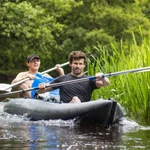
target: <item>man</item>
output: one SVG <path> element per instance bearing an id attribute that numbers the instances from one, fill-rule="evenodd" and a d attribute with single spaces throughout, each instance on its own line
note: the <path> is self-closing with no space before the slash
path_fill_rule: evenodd
<path id="1" fill-rule="evenodd" d="M 63 103 L 67 103 L 72 102 L 70 103 L 79 102 L 85 102 L 90 101 L 93 90 L 96 89 L 109 85 L 110 83 L 109 79 L 105 77 L 102 77 L 102 73 L 97 73 L 96 76 L 96 80 L 88 80 L 76 83 L 68 84 L 58 87 L 51 87 L 45 88 L 45 83 L 39 84 L 39 90 L 37 90 L 37 93 L 43 93 L 53 89 L 60 88 L 60 99 Z M 69 57 L 69 64 L 71 68 L 71 72 L 70 74 L 59 77 L 58 77 L 51 82 L 51 84 L 53 84 L 63 82 L 70 80 L 75 80 L 87 77 L 89 76 L 84 75 L 84 69 L 86 65 L 86 56 L 83 52 L 79 51 L 74 51 L 70 53 L 68 59 Z"/>
<path id="2" fill-rule="evenodd" d="M 24 72 L 20 72 L 12 82 L 12 84 L 13 84 L 22 80 L 26 78 L 30 78 L 30 80 L 28 80 L 25 82 L 19 85 L 19 88 L 22 89 L 27 89 L 32 87 L 32 84 L 34 80 L 35 76 L 38 72 L 40 65 L 40 57 L 34 54 L 33 54 L 31 55 L 30 55 L 27 57 L 26 64 L 28 66 L 29 70 Z M 57 66 L 56 70 L 57 70 L 60 76 L 65 74 L 64 73 L 64 72 L 62 68 L 58 65 Z M 31 92 L 29 91 L 27 92 L 25 92 L 23 96 L 21 93 L 21 95 L 18 96 L 20 97 L 24 97 L 24 96 L 30 98 L 31 96 Z M 42 75 L 49 78 L 51 78 L 51 76 L 47 74 Z"/>

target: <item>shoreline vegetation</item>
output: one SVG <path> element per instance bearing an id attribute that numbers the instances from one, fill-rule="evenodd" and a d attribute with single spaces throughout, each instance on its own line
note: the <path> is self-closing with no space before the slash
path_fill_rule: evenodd
<path id="1" fill-rule="evenodd" d="M 146 125 L 150 125 L 150 71 L 147 72 L 135 73 L 116 76 L 114 77 L 109 77 L 111 84 L 107 87 L 96 90 L 93 95 L 93 99 L 95 100 L 99 98 L 107 99 L 108 98 L 112 98 L 116 100 L 118 102 L 125 108 L 126 114 L 129 117 L 141 124 Z M 137 45 L 137 43 L 134 34 L 133 35 L 132 43 L 127 47 L 121 41 L 120 44 L 120 49 L 118 49 L 116 45 L 111 44 L 111 55 L 109 55 L 109 51 L 105 48 L 102 48 L 100 44 L 99 43 L 97 47 L 95 47 L 96 53 L 99 53 L 99 56 L 93 56 L 93 61 L 89 61 L 88 66 L 88 74 L 93 76 L 96 72 L 100 71 L 104 73 L 105 74 L 110 72 L 114 72 L 133 69 L 145 67 L 150 66 L 150 40 L 143 37 L 141 45 Z"/>

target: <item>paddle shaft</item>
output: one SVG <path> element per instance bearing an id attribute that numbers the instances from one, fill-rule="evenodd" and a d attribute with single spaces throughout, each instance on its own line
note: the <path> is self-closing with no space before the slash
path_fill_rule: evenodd
<path id="1" fill-rule="evenodd" d="M 16 83 L 12 84 L 8 87 L 3 90 L 8 90 L 8 89 L 18 85 L 26 81 L 30 80 L 30 78 L 26 78 Z M 39 74 L 41 74 L 42 75 L 49 72 L 53 71 L 58 67 L 54 67 L 52 68 L 47 70 Z M 69 62 L 67 62 L 60 65 L 60 67 L 61 67 L 65 66 L 69 64 Z"/>
<path id="2" fill-rule="evenodd" d="M 132 73 L 136 73 L 150 71 L 150 67 L 143 67 L 145 68 L 140 68 L 128 70 L 118 72 L 110 73 L 102 75 L 102 78 L 107 77 L 115 76 L 123 74 Z M 80 82 L 84 82 L 84 81 L 96 79 L 96 76 L 92 76 L 84 78 L 73 80 L 71 80 L 63 82 L 52 84 L 51 84 L 47 86 L 46 85 L 46 89 L 48 87 L 55 87 L 62 86 L 68 84 L 76 83 Z"/>
<path id="3" fill-rule="evenodd" d="M 150 71 L 150 67 L 142 67 L 144 68 L 140 68 L 128 70 L 111 73 L 105 74 L 102 76 L 104 77 L 117 76 L 118 75 L 130 73 L 138 73 L 143 72 Z"/>
<path id="4" fill-rule="evenodd" d="M 136 73 L 141 72 L 150 71 L 150 67 L 142 67 L 144 68 L 140 68 L 128 70 L 117 72 L 106 74 L 105 73 L 102 77 L 104 78 L 105 77 L 117 76 L 118 75 L 130 73 Z M 46 88 L 51 87 L 57 87 L 69 84 L 83 82 L 89 80 L 97 79 L 96 78 L 96 76 L 90 76 L 92 77 L 80 78 L 82 79 L 71 80 L 63 82 L 52 84 L 48 84 L 50 85 L 46 86 Z M 28 91 L 37 90 L 40 88 L 36 87 L 35 88 L 31 88 L 23 90 L 20 90 L 8 93 L 0 94 L 0 97 L 5 97 L 11 95 L 13 95 L 19 93 L 23 93 Z"/>

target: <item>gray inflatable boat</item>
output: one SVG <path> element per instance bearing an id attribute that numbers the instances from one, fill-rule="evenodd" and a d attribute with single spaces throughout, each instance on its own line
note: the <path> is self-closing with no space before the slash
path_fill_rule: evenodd
<path id="1" fill-rule="evenodd" d="M 66 120 L 73 119 L 77 118 L 79 120 L 91 123 L 96 123 L 105 125 L 109 125 L 118 122 L 123 116 L 123 110 L 120 104 L 115 101 L 111 99 L 106 100 L 100 99 L 98 100 L 81 103 L 58 103 L 46 102 L 39 100 L 34 99 L 14 98 L 16 99 L 12 99 L 4 105 L 4 112 L 11 113 L 9 114 L 25 115 L 30 118 L 30 119 L 35 121 L 42 120 L 59 119 Z"/>

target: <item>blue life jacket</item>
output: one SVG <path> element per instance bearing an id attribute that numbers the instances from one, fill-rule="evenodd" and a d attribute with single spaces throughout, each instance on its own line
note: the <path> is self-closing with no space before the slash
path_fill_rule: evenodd
<path id="1" fill-rule="evenodd" d="M 34 80 L 34 83 L 33 81 L 32 86 L 33 88 L 38 87 L 39 84 L 44 82 L 45 83 L 49 83 L 55 78 L 51 78 L 50 76 L 50 78 L 40 75 L 42 74 L 36 73 Z M 49 92 L 50 97 L 51 96 L 59 96 L 60 94 L 59 93 L 59 89 L 56 89 Z M 32 90 L 31 92 L 31 96 L 33 99 L 36 92 L 36 90 Z"/>

